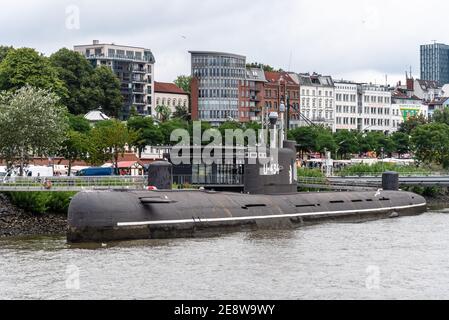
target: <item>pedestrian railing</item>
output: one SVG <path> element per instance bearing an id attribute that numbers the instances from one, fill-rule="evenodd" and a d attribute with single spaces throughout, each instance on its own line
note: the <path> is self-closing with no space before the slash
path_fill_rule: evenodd
<path id="1" fill-rule="evenodd" d="M 77 191 L 103 189 L 125 189 L 144 189 L 147 183 L 147 177 L 143 176 L 108 176 L 106 177 L 7 177 L 0 181 L 0 191 Z"/>

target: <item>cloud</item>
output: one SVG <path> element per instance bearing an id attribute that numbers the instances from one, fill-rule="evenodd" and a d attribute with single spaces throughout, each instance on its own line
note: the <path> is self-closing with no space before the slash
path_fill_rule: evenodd
<path id="1" fill-rule="evenodd" d="M 161 81 L 173 81 L 177 74 L 190 74 L 190 58 L 187 50 L 208 50 L 232 52 L 246 55 L 248 62 L 255 61 L 299 72 L 314 71 L 332 75 L 359 76 L 371 77 L 364 82 L 375 82 L 379 75 L 389 74 L 391 80 L 401 76 L 412 65 L 416 75 L 419 70 L 419 45 L 437 39 L 442 42 L 449 41 L 445 33 L 445 17 L 449 4 L 443 1 L 429 0 L 424 5 L 416 0 L 347 0 L 318 2 L 299 0 L 268 1 L 230 0 L 225 1 L 205 0 L 135 0 L 131 1 L 95 0 L 18 0 L 3 5 L 0 14 L 0 37 L 2 44 L 33 47 L 46 54 L 50 54 L 60 48 L 89 43 L 95 38 L 103 42 L 140 46 L 152 49 L 157 59 L 156 78 Z M 70 5 L 78 6 L 80 13 L 80 29 L 66 29 L 66 8 Z"/>

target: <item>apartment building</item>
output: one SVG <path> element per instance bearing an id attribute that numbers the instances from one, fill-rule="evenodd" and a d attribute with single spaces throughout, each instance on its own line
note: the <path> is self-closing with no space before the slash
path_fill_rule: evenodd
<path id="1" fill-rule="evenodd" d="M 261 123 L 263 117 L 264 89 L 267 82 L 263 69 L 259 68 L 246 68 L 246 76 L 245 80 L 240 80 L 239 89 L 239 114 L 240 122 L 246 122 L 253 121 Z"/>
<path id="2" fill-rule="evenodd" d="M 353 82 L 340 80 L 342 81 L 335 81 L 335 130 L 353 130 L 362 131 L 364 125 L 363 114 L 363 97 L 361 91 L 361 85 Z"/>
<path id="3" fill-rule="evenodd" d="M 436 81 L 416 79 L 412 77 L 407 76 L 406 83 L 406 89 L 418 98 L 426 102 L 434 101 L 444 96 L 444 91 L 442 86 Z"/>
<path id="4" fill-rule="evenodd" d="M 360 91 L 362 98 L 362 112 L 361 116 L 362 120 L 362 126 L 360 131 L 376 131 L 390 133 L 397 131 L 397 126 L 393 126 L 393 121 L 396 122 L 400 120 L 400 115 L 393 114 L 392 101 L 392 94 L 388 86 L 369 84 L 360 84 Z"/>
<path id="5" fill-rule="evenodd" d="M 314 72 L 314 74 L 299 74 L 299 78 L 301 102 L 300 107 L 303 118 L 301 121 L 301 125 L 308 125 L 312 124 L 319 125 L 323 125 L 328 127 L 335 131 L 335 86 L 332 77 L 328 76 L 323 76 Z"/>
<path id="6" fill-rule="evenodd" d="M 290 129 L 299 126 L 300 116 L 300 89 L 298 80 L 294 78 L 294 74 L 286 72 L 265 72 L 265 77 L 267 81 L 264 85 L 263 100 L 263 105 L 266 114 L 270 112 L 280 112 L 279 108 L 282 103 L 286 106 L 288 99 L 290 106 Z"/>
<path id="7" fill-rule="evenodd" d="M 429 115 L 429 106 L 416 96 L 412 95 L 410 91 L 399 88 L 392 91 L 392 131 L 397 131 L 400 125 L 406 121 L 411 117 L 421 116 L 421 115 L 428 119 Z"/>
<path id="8" fill-rule="evenodd" d="M 124 105 L 122 111 L 122 118 L 127 120 L 132 106 L 136 107 L 138 113 L 142 115 L 152 115 L 154 112 L 154 71 L 155 59 L 151 50 L 146 48 L 109 44 L 101 44 L 98 40 L 94 40 L 92 44 L 88 45 L 80 45 L 74 46 L 74 50 L 84 55 L 95 67 L 100 66 L 106 66 L 112 69 L 119 79 L 121 83 L 121 90 L 124 100 Z"/>

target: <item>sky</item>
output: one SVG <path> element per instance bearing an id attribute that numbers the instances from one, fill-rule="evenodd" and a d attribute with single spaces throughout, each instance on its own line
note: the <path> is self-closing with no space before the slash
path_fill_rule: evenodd
<path id="1" fill-rule="evenodd" d="M 76 45 L 89 44 L 95 39 L 101 42 L 144 47 L 152 50 L 156 58 L 155 81 L 171 82 L 180 74 L 190 74 L 190 59 L 189 50 L 221 51 L 245 55 L 248 62 L 259 62 L 295 72 L 316 72 L 340 79 L 362 82 L 395 85 L 399 80 L 405 81 L 405 72 L 411 68 L 415 77 L 419 77 L 419 45 L 430 43 L 434 40 L 449 44 L 449 36 L 446 25 L 446 14 L 449 10 L 449 2 L 442 0 L 428 0 L 424 2 L 415 0 L 323 0 L 319 1 L 303 0 L 133 0 L 17 0 L 4 2 L 0 11 L 0 45 L 11 45 L 15 47 L 32 47 L 48 56 L 62 47 L 72 48 Z"/>

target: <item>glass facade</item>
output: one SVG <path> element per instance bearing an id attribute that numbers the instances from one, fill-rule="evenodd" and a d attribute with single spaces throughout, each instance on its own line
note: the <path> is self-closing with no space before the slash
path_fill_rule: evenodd
<path id="1" fill-rule="evenodd" d="M 421 79 L 423 80 L 438 81 L 440 85 L 449 84 L 449 46 L 444 44 L 432 44 L 428 45 L 421 45 Z"/>
<path id="2" fill-rule="evenodd" d="M 239 81 L 245 79 L 246 71 L 246 57 L 231 54 L 210 52 L 190 52 L 192 56 L 192 76 L 198 78 L 199 85 L 198 100 L 198 111 L 199 119 L 213 123 L 219 123 L 224 122 L 230 119 L 239 120 Z"/>

